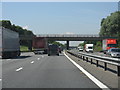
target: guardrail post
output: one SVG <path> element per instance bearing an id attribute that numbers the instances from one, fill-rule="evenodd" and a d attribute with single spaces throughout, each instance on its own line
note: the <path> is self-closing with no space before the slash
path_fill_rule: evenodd
<path id="1" fill-rule="evenodd" d="M 85 56 L 82 56 L 82 60 L 83 58 Z"/>
<path id="2" fill-rule="evenodd" d="M 93 64 L 92 59 L 91 57 L 91 64 Z"/>
<path id="3" fill-rule="evenodd" d="M 86 57 L 86 62 L 88 62 L 88 57 Z"/>
<path id="4" fill-rule="evenodd" d="M 104 62 L 104 69 L 106 72 L 107 68 L 107 64 L 108 63 Z"/>
<path id="5" fill-rule="evenodd" d="M 82 56 L 80 54 L 79 57 L 80 58 L 82 59 Z"/>
<path id="6" fill-rule="evenodd" d="M 83 60 L 84 62 L 85 58 L 83 55 Z"/>
<path id="7" fill-rule="evenodd" d="M 82 56 L 81 54 L 81 58 L 82 60 Z"/>
<path id="8" fill-rule="evenodd" d="M 120 76 L 120 66 L 117 66 L 118 72 L 117 70 L 117 75 Z"/>
<path id="9" fill-rule="evenodd" d="M 96 65 L 98 68 L 98 60 L 96 60 Z"/>

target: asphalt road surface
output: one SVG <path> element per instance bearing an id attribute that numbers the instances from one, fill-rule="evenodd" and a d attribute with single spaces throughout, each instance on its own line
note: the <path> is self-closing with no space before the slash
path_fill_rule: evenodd
<path id="1" fill-rule="evenodd" d="M 24 53 L 22 56 L 17 59 L 5 59 L 3 62 L 3 70 L 2 74 L 3 74 L 2 80 L 2 84 L 3 88 L 98 88 L 98 86 L 96 85 L 88 78 L 77 68 L 62 54 L 59 56 L 55 56 L 39 55 L 35 55 L 31 53 Z"/>
<path id="2" fill-rule="evenodd" d="M 14 59 L 3 59 L 2 62 L 2 88 L 99 88 L 98 85 L 97 85 L 90 79 L 81 71 L 74 65 L 72 64 L 64 54 L 60 54 L 60 56 L 56 56 L 38 55 L 34 55 L 34 54 L 30 52 L 31 53 L 21 53 L 23 54 L 19 57 Z"/>

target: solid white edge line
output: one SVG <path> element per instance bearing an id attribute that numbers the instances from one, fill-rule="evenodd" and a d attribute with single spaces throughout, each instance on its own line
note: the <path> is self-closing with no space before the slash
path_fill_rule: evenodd
<path id="1" fill-rule="evenodd" d="M 8 61 L 12 59 L 7 59 L 7 61 Z"/>
<path id="2" fill-rule="evenodd" d="M 35 61 L 31 61 L 32 65 L 34 62 Z"/>
<path id="3" fill-rule="evenodd" d="M 16 73 L 17 72 L 23 69 L 23 67 L 19 67 L 21 68 L 16 69 Z"/>
<path id="4" fill-rule="evenodd" d="M 89 73 L 79 65 L 65 54 L 65 51 L 64 54 L 76 67 L 80 70 L 89 78 L 98 86 L 102 89 L 109 90 L 111 90 L 109 88 L 97 79 L 92 75 Z"/>

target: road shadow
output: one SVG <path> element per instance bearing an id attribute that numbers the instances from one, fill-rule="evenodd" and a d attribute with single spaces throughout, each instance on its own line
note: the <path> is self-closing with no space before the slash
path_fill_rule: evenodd
<path id="1" fill-rule="evenodd" d="M 117 71 L 109 67 L 105 68 L 108 70 L 106 71 L 109 71 L 113 73 L 117 74 Z M 97 66 L 104 69 L 104 66 L 103 65 L 99 65 Z"/>
<path id="2" fill-rule="evenodd" d="M 18 57 L 14 57 L 6 58 L 2 58 L 2 60 L 9 59 L 23 59 L 31 57 L 32 56 L 16 56 Z"/>
<path id="3" fill-rule="evenodd" d="M 23 59 L 31 57 L 32 56 L 20 56 L 16 57 L 11 59 Z"/>
<path id="4" fill-rule="evenodd" d="M 111 72 L 117 74 L 117 70 L 115 70 L 109 67 L 107 67 L 106 70 Z M 100 68 L 104 69 L 104 65 L 102 65 L 98 64 L 98 68 Z M 92 62 L 93 65 L 96 65 L 96 63 L 94 62 Z M 91 63 L 90 61 L 87 62 Z"/>

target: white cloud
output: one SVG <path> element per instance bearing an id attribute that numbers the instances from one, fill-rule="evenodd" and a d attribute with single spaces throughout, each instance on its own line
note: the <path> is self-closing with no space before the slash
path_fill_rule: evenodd
<path id="1" fill-rule="evenodd" d="M 24 26 L 23 29 L 27 29 L 28 31 L 28 26 Z"/>

